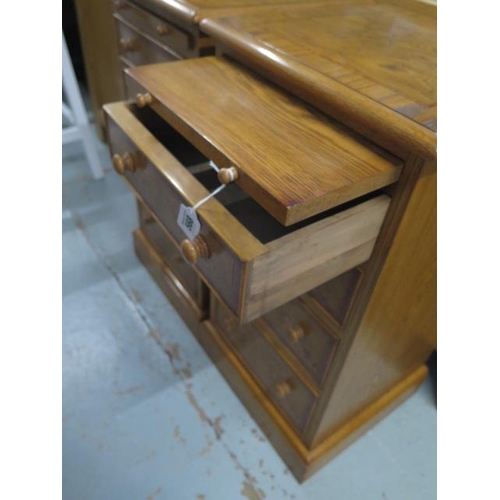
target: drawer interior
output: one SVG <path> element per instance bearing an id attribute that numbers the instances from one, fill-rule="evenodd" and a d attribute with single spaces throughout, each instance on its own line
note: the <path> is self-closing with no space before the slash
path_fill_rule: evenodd
<path id="1" fill-rule="evenodd" d="M 216 199 L 251 233 L 264 245 L 279 239 L 305 227 L 338 214 L 356 205 L 377 197 L 383 193 L 379 190 L 365 195 L 290 226 L 284 226 L 280 223 L 238 186 L 232 182 L 216 195 Z M 209 164 L 209 159 L 173 128 L 149 108 L 139 108 L 132 106 L 131 111 L 155 137 L 208 191 L 212 192 L 220 185 L 216 172 Z"/>

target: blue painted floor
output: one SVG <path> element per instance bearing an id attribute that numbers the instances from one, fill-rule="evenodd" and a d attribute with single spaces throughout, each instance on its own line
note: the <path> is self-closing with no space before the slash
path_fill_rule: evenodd
<path id="1" fill-rule="evenodd" d="M 101 157 L 106 169 L 105 180 L 92 181 L 80 144 L 63 148 L 63 499 L 68 500 L 161 500 L 227 500 L 240 499 L 355 500 L 359 499 L 430 500 L 436 497 L 436 411 L 431 384 L 427 381 L 413 397 L 304 484 L 298 484 L 163 295 L 135 257 L 132 246 L 131 232 L 137 225 L 135 201 L 124 182 L 112 171 L 107 149 L 101 145 Z"/>

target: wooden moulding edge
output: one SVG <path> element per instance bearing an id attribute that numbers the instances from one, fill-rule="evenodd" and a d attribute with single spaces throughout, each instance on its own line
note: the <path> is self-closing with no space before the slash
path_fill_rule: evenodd
<path id="1" fill-rule="evenodd" d="M 313 473 L 346 448 L 396 408 L 415 392 L 428 375 L 428 369 L 426 365 L 421 365 L 377 399 L 355 415 L 311 449 L 307 457 L 306 479 Z"/>
<path id="2" fill-rule="evenodd" d="M 254 397 L 259 400 L 263 408 L 269 415 L 286 441 L 287 446 L 291 447 L 301 463 L 300 470 L 295 467 L 290 467 L 297 480 L 301 482 L 308 478 L 367 431 L 398 406 L 412 394 L 426 378 L 429 369 L 424 365 L 420 366 L 401 381 L 330 434 L 310 450 L 302 441 L 300 437 L 285 418 L 268 398 L 249 372 L 242 364 L 238 357 L 226 343 L 222 336 L 218 334 L 217 329 L 210 321 L 205 321 L 202 325 L 210 335 L 231 365 L 238 373 Z M 278 450 L 285 462 L 289 462 L 283 452 Z M 267 437 L 274 444 L 273 437 Z"/>

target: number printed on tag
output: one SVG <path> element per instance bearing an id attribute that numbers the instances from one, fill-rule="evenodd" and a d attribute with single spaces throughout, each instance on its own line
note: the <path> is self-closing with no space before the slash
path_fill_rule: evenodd
<path id="1" fill-rule="evenodd" d="M 197 216 L 196 211 L 192 207 L 188 207 L 182 204 L 180 206 L 177 222 L 183 231 L 190 240 L 194 240 L 194 239 L 199 233 L 201 226 Z"/>

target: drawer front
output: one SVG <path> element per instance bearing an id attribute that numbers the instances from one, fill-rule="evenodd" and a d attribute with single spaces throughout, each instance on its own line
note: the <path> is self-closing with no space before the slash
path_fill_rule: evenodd
<path id="1" fill-rule="evenodd" d="M 177 277 L 159 252 L 157 248 L 141 230 L 138 229 L 133 232 L 133 238 L 135 253 L 138 258 L 146 268 L 168 299 L 173 302 L 176 307 L 181 306 L 180 314 L 185 318 L 185 312 L 188 312 L 188 322 L 192 320 L 193 316 L 199 320 L 205 320 L 207 316 L 207 309 L 204 304 L 203 310 L 198 304 L 180 282 Z"/>
<path id="2" fill-rule="evenodd" d="M 182 136 L 166 123 L 163 116 L 157 113 L 154 102 L 140 109 L 135 105 L 117 103 L 106 105 L 109 142 L 115 168 L 123 175 L 137 195 L 157 218 L 196 271 L 217 296 L 226 304 L 242 323 L 250 322 L 367 260 L 370 256 L 390 201 L 387 196 L 378 194 L 354 203 L 327 211 L 310 223 L 302 222 L 290 228 L 283 227 L 237 185 L 232 185 L 218 195 L 203 203 L 196 211 L 201 228 L 194 241 L 189 241 L 177 222 L 181 204 L 193 206 L 208 195 L 219 183 L 217 176 L 210 168 L 207 172 L 212 180 L 202 179 L 197 164 L 206 160 L 192 144 L 190 134 Z M 149 113 L 159 122 L 147 128 L 144 113 Z M 155 98 L 142 93 L 137 98 L 138 105 Z M 212 156 L 202 150 L 205 155 L 217 161 L 217 156 Z M 237 198 L 241 192 L 245 195 L 244 199 Z"/>
<path id="3" fill-rule="evenodd" d="M 338 325 L 342 327 L 344 323 L 357 290 L 362 274 L 361 269 L 355 268 L 320 286 L 314 289 L 310 292 L 310 296 L 314 298 L 317 303 L 333 318 Z"/>
<path id="4" fill-rule="evenodd" d="M 225 337 L 236 351 L 247 368 L 254 376 L 270 400 L 277 406 L 298 432 L 304 431 L 308 418 L 313 408 L 316 398 L 291 369 L 285 361 L 281 358 L 253 324 L 237 326 L 229 311 L 216 301 L 213 302 L 211 319 L 214 325 Z"/>
<path id="5" fill-rule="evenodd" d="M 126 60 L 124 62 L 130 66 L 138 66 L 163 62 L 176 61 L 181 57 L 165 48 L 152 40 L 116 19 L 117 24 L 119 51 L 121 58 Z"/>
<path id="6" fill-rule="evenodd" d="M 270 328 L 280 339 L 297 359 L 310 373 L 320 387 L 338 344 L 338 340 L 328 333 L 325 329 L 308 311 L 302 304 L 299 298 L 267 314 L 257 321 L 260 328 Z"/>
<path id="7" fill-rule="evenodd" d="M 201 280 L 193 269 L 182 257 L 174 243 L 169 239 L 165 232 L 150 213 L 141 202 L 138 202 L 138 206 L 140 226 L 142 232 L 156 249 L 170 269 L 179 281 L 182 287 L 185 289 L 201 311 L 206 311 L 208 303 L 208 291 Z"/>
<path id="8" fill-rule="evenodd" d="M 126 153 L 131 153 L 137 166 L 135 171 L 126 170 L 123 175 L 135 193 L 145 205 L 157 218 L 167 233 L 175 243 L 179 256 L 181 255 L 180 244 L 187 239 L 177 222 L 180 205 L 187 202 L 176 188 L 164 175 L 164 171 L 180 165 L 174 157 L 167 154 L 162 155 L 163 168 L 159 168 L 151 162 L 147 158 L 114 121 L 108 119 L 108 133 L 109 143 L 112 155 L 119 155 L 123 157 Z M 242 264 L 236 256 L 230 251 L 217 233 L 213 231 L 201 220 L 200 236 L 205 241 L 210 250 L 210 258 L 200 259 L 191 269 L 196 270 L 203 278 L 232 309 L 237 310 L 242 270 Z"/>
<path id="9" fill-rule="evenodd" d="M 117 15 L 114 16 L 118 19 L 127 21 L 139 30 L 147 34 L 162 44 L 169 46 L 176 52 L 186 57 L 190 56 L 195 57 L 195 42 L 194 37 L 168 21 L 163 20 L 136 6 L 129 2 L 122 2 L 122 4 L 116 8 Z"/>

